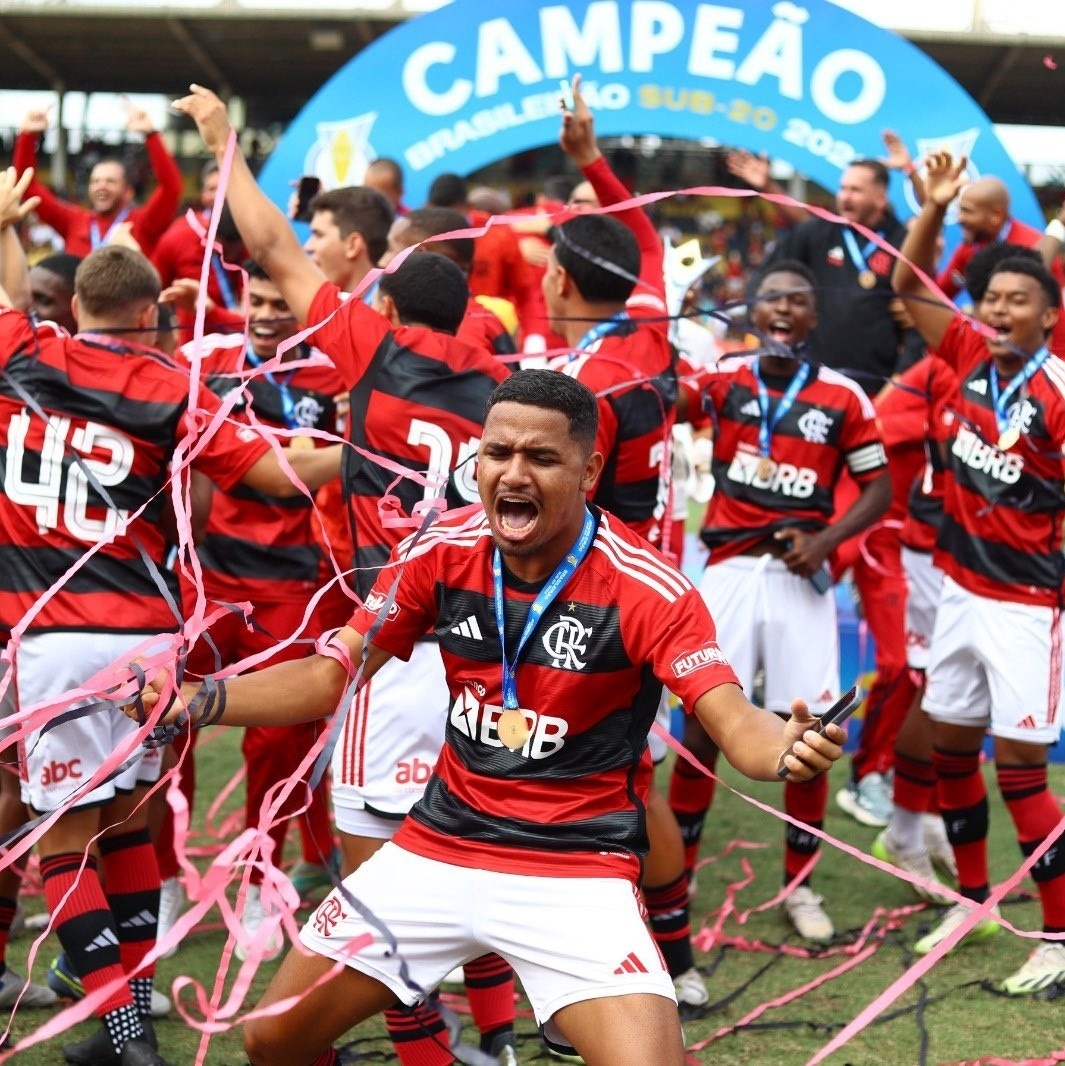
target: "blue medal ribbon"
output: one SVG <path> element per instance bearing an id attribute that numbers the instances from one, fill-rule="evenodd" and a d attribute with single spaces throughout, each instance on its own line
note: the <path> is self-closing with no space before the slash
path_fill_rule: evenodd
<path id="1" fill-rule="evenodd" d="M 588 553 L 595 535 L 595 521 L 590 511 L 586 510 L 582 529 L 574 545 L 558 565 L 530 606 L 522 633 L 512 660 L 507 657 L 506 642 L 503 578 L 501 554 L 497 546 L 494 550 L 492 564 L 495 614 L 502 654 L 502 683 L 503 705 L 505 709 L 519 709 L 516 691 L 516 669 L 522 650 L 538 624 L 543 614 L 559 594 Z"/>
<path id="2" fill-rule="evenodd" d="M 210 259 L 212 274 L 222 295 L 225 307 L 230 310 L 238 310 L 238 303 L 234 290 L 223 264 L 219 253 L 213 252 Z"/>
<path id="3" fill-rule="evenodd" d="M 263 376 L 278 391 L 282 407 L 282 414 L 287 428 L 292 429 L 300 428 L 300 424 L 295 414 L 296 403 L 287 385 L 296 371 L 292 370 L 285 377 L 280 379 L 274 376 L 273 372 L 266 372 Z M 262 362 L 248 346 L 245 352 L 246 361 L 255 367 L 261 366 Z"/>
<path id="4" fill-rule="evenodd" d="M 842 235 L 850 260 L 859 273 L 869 270 L 866 257 L 877 247 L 876 241 L 870 240 L 860 250 L 854 232 L 845 226 L 842 230 Z"/>
<path id="5" fill-rule="evenodd" d="M 571 362 L 595 343 L 604 337 L 616 331 L 624 324 L 631 320 L 627 311 L 623 310 L 606 320 L 595 324 L 582 336 L 575 347 L 575 351 L 569 355 L 567 361 Z"/>
<path id="6" fill-rule="evenodd" d="M 759 454 L 766 459 L 770 457 L 772 434 L 776 426 L 792 407 L 797 396 L 809 377 L 810 363 L 803 362 L 789 383 L 775 410 L 771 412 L 768 390 L 761 376 L 758 360 L 755 360 L 751 367 L 758 386 L 758 397 L 761 416 L 759 431 Z"/>
<path id="7" fill-rule="evenodd" d="M 1008 427 L 1009 423 L 1007 415 L 1009 400 L 1038 370 L 1049 357 L 1050 352 L 1044 344 L 1029 360 L 1017 375 L 1012 378 L 1004 390 L 1000 392 L 1000 385 L 997 369 L 993 359 L 990 364 L 989 379 L 992 405 L 998 430 L 1001 435 Z"/>
<path id="8" fill-rule="evenodd" d="M 131 208 L 127 206 L 117 215 L 105 235 L 101 237 L 98 221 L 94 213 L 90 226 L 90 239 L 93 252 L 101 247 L 109 245 L 116 227 L 122 223 L 129 216 Z"/>

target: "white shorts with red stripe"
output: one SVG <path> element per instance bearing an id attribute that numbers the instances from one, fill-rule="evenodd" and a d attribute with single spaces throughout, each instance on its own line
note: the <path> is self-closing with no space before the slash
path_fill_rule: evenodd
<path id="1" fill-rule="evenodd" d="M 37 811 L 100 805 L 113 801 L 117 792 L 130 792 L 138 785 L 157 782 L 161 767 L 161 749 L 145 749 L 131 743 L 130 736 L 138 731 L 138 724 L 125 716 L 112 701 L 98 699 L 72 701 L 43 726 L 29 733 L 21 746 L 21 799 Z M 44 632 L 24 635 L 17 654 L 15 674 L 20 711 L 78 688 L 88 679 L 114 663 L 116 683 L 130 677 L 121 667 L 144 637 L 125 633 Z M 93 776 L 121 750 L 135 760 L 118 775 L 89 789 Z M 56 724 L 58 715 L 80 708 L 86 713 Z"/>
<path id="2" fill-rule="evenodd" d="M 907 666 L 917 670 L 927 670 L 930 658 L 931 642 L 941 593 L 943 578 L 943 571 L 933 564 L 933 553 L 915 551 L 904 546 L 901 550 L 901 557 L 907 580 L 907 600 L 905 614 L 907 658 Z"/>
<path id="3" fill-rule="evenodd" d="M 740 555 L 705 567 L 699 589 L 712 614 L 720 646 L 749 697 L 759 665 L 765 672 L 764 706 L 771 711 L 789 715 L 793 698 L 801 697 L 808 703 L 811 713 L 819 716 L 835 702 L 839 687 L 839 645 L 835 593 L 818 593 L 809 580 L 792 574 L 781 560 L 765 555 L 760 557 Z"/>
<path id="4" fill-rule="evenodd" d="M 989 726 L 994 735 L 1035 744 L 1056 744 L 1060 730 L 1062 694 L 1062 641 L 1061 612 L 1055 608 L 1009 602 L 978 596 L 945 576 L 934 630 L 923 708 L 935 721 L 968 726 Z"/>
<path id="5" fill-rule="evenodd" d="M 528 876 L 452 865 L 416 855 L 389 842 L 344 881 L 344 888 L 396 939 L 395 951 L 378 926 L 362 917 L 335 888 L 318 907 L 299 934 L 303 944 L 316 953 L 339 961 L 384 983 L 404 1004 L 416 1003 L 452 969 L 485 953 L 496 951 L 514 968 L 539 1022 L 548 1025 L 548 1038 L 561 1039 L 549 1024 L 556 1011 L 587 999 L 651 993 L 676 1001 L 672 981 L 645 924 L 636 886 L 622 878 Z"/>
<path id="6" fill-rule="evenodd" d="M 364 833 L 364 819 L 348 815 L 363 811 L 386 816 L 405 815 L 424 790 L 442 747 L 450 700 L 438 644 L 431 642 L 416 643 L 409 662 L 391 659 L 354 697 L 332 757 L 332 790 L 337 828 L 352 835 L 381 835 Z"/>

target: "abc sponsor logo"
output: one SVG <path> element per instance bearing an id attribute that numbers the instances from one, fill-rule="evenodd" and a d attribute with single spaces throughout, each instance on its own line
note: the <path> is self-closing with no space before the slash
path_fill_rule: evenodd
<path id="1" fill-rule="evenodd" d="M 46 787 L 81 778 L 83 776 L 81 768 L 82 761 L 79 757 L 65 762 L 53 760 L 42 767 L 41 776 L 41 786 Z"/>

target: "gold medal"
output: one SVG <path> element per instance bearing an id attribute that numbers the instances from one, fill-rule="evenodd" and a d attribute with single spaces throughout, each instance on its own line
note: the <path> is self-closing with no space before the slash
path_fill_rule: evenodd
<path id="1" fill-rule="evenodd" d="M 770 457 L 764 456 L 759 459 L 756 471 L 759 481 L 767 481 L 771 478 L 774 468 L 774 464 Z"/>
<path id="2" fill-rule="evenodd" d="M 501 743 L 512 752 L 521 749 L 529 739 L 532 730 L 525 716 L 525 712 L 520 709 L 504 709 L 500 715 L 497 724 L 497 731 Z"/>
<path id="3" fill-rule="evenodd" d="M 857 279 L 860 285 L 863 289 L 870 290 L 876 286 L 877 282 L 877 276 L 872 270 L 866 269 L 859 272 Z"/>
<path id="4" fill-rule="evenodd" d="M 1011 426 L 1002 432 L 997 443 L 998 448 L 1003 451 L 1008 451 L 1017 444 L 1020 438 L 1020 431 L 1015 427 Z"/>

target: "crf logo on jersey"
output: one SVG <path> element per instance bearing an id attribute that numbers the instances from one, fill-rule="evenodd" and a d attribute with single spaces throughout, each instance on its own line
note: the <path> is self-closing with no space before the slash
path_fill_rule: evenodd
<path id="1" fill-rule="evenodd" d="M 376 590 L 370 592 L 365 601 L 364 606 L 367 611 L 374 612 L 379 612 L 387 600 L 387 595 Z M 401 608 L 397 603 L 393 602 L 388 609 L 387 617 L 391 620 L 396 618 L 400 612 Z"/>
<path id="2" fill-rule="evenodd" d="M 1013 428 L 1024 434 L 1031 432 L 1033 422 L 1037 413 L 1037 409 L 1026 397 L 1009 406 L 1007 413 L 1007 423 L 1009 428 Z"/>
<path id="3" fill-rule="evenodd" d="M 805 440 L 811 443 L 818 444 L 827 443 L 829 431 L 835 421 L 819 409 L 812 408 L 799 418 L 797 425 Z"/>
<path id="4" fill-rule="evenodd" d="M 503 743 L 499 738 L 497 724 L 503 708 L 498 706 L 483 703 L 471 689 L 465 687 L 454 702 L 450 712 L 450 724 L 470 739 L 493 748 L 503 748 Z M 549 758 L 562 749 L 569 724 L 565 720 L 526 709 L 522 712 L 531 729 L 530 736 L 522 748 L 514 754 L 537 760 Z"/>
<path id="5" fill-rule="evenodd" d="M 963 426 L 959 430 L 952 445 L 952 454 L 966 466 L 976 471 L 981 472 L 1005 484 L 1014 484 L 1020 479 L 1024 464 L 1021 455 L 1004 452 L 995 446 L 984 441 L 970 428 Z"/>
<path id="6" fill-rule="evenodd" d="M 727 475 L 729 480 L 745 485 L 799 499 L 809 498 L 813 493 L 817 483 L 817 474 L 814 469 L 797 467 L 789 463 L 774 463 L 768 475 L 763 478 L 759 474 L 760 457 L 756 454 L 737 451 L 728 469 Z"/>
<path id="7" fill-rule="evenodd" d="M 711 642 L 703 647 L 679 657 L 672 662 L 671 668 L 675 677 L 679 679 L 693 673 L 702 668 L 713 665 L 728 665 L 726 657 L 716 642 Z"/>
<path id="8" fill-rule="evenodd" d="M 74 779 L 80 779 L 83 775 L 81 769 L 82 760 L 78 757 L 66 762 L 58 762 L 54 760 L 43 766 L 41 776 L 41 786 L 45 787 Z"/>
<path id="9" fill-rule="evenodd" d="M 552 665 L 557 669 L 583 670 L 587 664 L 579 656 L 587 656 L 587 639 L 592 635 L 592 627 L 585 627 L 574 615 L 564 615 L 541 636 L 543 644 L 553 661 Z"/>
<path id="10" fill-rule="evenodd" d="M 313 396 L 305 395 L 294 405 L 293 416 L 297 424 L 302 427 L 312 428 L 316 426 L 324 411 L 324 407 Z"/>

